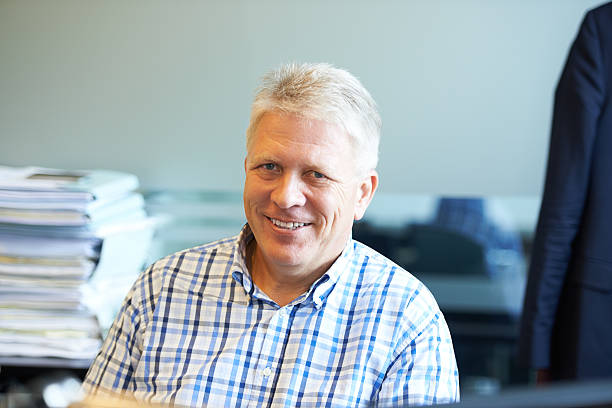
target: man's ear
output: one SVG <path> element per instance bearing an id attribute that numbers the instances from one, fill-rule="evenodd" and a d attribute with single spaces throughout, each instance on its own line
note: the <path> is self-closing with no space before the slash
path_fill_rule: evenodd
<path id="1" fill-rule="evenodd" d="M 354 221 L 360 220 L 363 216 L 373 197 L 378 185 L 378 173 L 374 170 L 370 170 L 367 174 L 363 176 L 358 189 L 358 193 L 355 205 Z"/>
<path id="2" fill-rule="evenodd" d="M 245 173 L 246 175 L 247 167 L 247 157 L 245 157 L 244 162 L 244 167 Z"/>

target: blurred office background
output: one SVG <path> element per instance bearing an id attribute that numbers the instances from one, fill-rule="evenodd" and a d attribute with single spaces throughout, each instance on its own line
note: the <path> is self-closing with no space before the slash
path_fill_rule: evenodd
<path id="1" fill-rule="evenodd" d="M 287 61 L 325 61 L 347 69 L 359 77 L 378 103 L 383 120 L 379 170 L 381 186 L 364 221 L 355 227 L 354 235 L 408 268 L 432 289 L 449 320 L 459 362 L 463 393 L 493 393 L 508 387 L 532 383 L 528 370 L 515 366 L 513 353 L 531 239 L 535 224 L 544 175 L 554 89 L 568 51 L 585 11 L 602 2 L 593 0 L 458 0 L 226 1 L 156 1 L 0 0 L 0 164 L 15 166 L 33 165 L 69 169 L 107 168 L 137 174 L 150 212 L 160 220 L 150 253 L 149 262 L 172 251 L 236 233 L 244 221 L 241 205 L 245 132 L 251 98 L 260 75 Z M 0 363 L 0 393 L 37 376 L 40 367 L 21 367 Z M 80 377 L 84 368 L 73 367 L 62 375 Z M 35 387 L 51 382 L 37 377 Z M 48 367 L 52 379 L 60 367 Z"/>

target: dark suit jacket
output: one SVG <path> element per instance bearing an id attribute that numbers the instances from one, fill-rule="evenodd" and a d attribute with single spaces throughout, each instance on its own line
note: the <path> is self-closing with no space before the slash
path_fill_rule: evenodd
<path id="1" fill-rule="evenodd" d="M 587 12 L 571 49 L 555 93 L 555 103 L 545 186 L 532 254 L 522 320 L 519 347 L 521 358 L 535 368 L 550 368 L 554 378 L 561 379 L 612 376 L 612 109 L 610 102 L 612 78 L 612 2 Z"/>

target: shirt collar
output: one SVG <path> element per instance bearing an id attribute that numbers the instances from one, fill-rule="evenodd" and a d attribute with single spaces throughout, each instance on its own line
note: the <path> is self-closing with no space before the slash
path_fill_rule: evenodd
<path id="1" fill-rule="evenodd" d="M 249 272 L 247 267 L 246 256 L 247 246 L 250 241 L 254 239 L 254 236 L 248 224 L 245 224 L 236 238 L 236 243 L 234 253 L 234 260 L 236 268 L 233 268 L 232 275 L 235 280 L 243 286 L 245 291 L 249 294 L 252 295 L 255 289 Z"/>
<path id="2" fill-rule="evenodd" d="M 350 268 L 350 261 L 353 257 L 354 251 L 354 246 L 351 237 L 350 237 L 340 255 L 323 276 L 313 283 L 309 291 L 312 293 L 312 300 L 318 310 L 328 298 L 339 280 Z"/>
<path id="3" fill-rule="evenodd" d="M 350 236 L 341 254 L 326 272 L 312 284 L 310 288 L 305 294 L 298 297 L 294 302 L 297 303 L 305 303 L 310 299 L 318 310 L 323 304 L 332 291 L 342 274 L 350 268 L 350 262 L 354 253 L 354 248 L 352 236 Z M 254 237 L 251 228 L 246 223 L 236 238 L 234 258 L 237 267 L 232 271 L 232 275 L 235 280 L 243 286 L 245 291 L 252 296 L 257 296 L 259 291 L 263 296 L 263 293 L 254 285 L 249 271 L 248 271 L 246 259 L 247 246 Z"/>

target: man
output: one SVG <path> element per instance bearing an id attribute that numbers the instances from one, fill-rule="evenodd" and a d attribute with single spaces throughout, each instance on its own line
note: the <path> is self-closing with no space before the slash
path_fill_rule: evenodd
<path id="1" fill-rule="evenodd" d="M 84 383 L 87 393 L 117 391 L 133 393 L 139 400 L 194 406 L 385 406 L 449 402 L 459 399 L 457 372 L 451 340 L 444 318 L 428 290 L 407 272 L 370 249 L 350 239 L 352 222 L 362 217 L 379 183 L 376 168 L 381 123 L 374 101 L 358 80 L 347 72 L 324 64 L 287 65 L 267 75 L 254 101 L 247 136 L 244 201 L 247 223 L 238 236 L 180 252 L 154 263 L 135 283 Z"/>
<path id="2" fill-rule="evenodd" d="M 584 379 L 612 377 L 612 253 L 612 115 L 611 93 L 612 79 L 612 4 L 608 3 L 587 13 L 569 55 L 557 87 L 545 188 L 535 238 L 524 307 L 520 348 L 523 360 L 536 369 L 538 382 L 553 380 Z"/>

